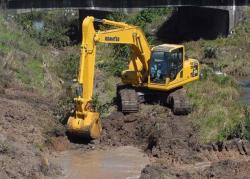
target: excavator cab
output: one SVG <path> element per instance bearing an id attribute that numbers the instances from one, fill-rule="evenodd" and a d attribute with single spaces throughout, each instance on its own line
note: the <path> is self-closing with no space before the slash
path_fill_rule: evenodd
<path id="1" fill-rule="evenodd" d="M 164 49 L 161 44 L 161 47 L 159 46 L 153 49 L 151 54 L 150 65 L 150 82 L 153 83 L 167 84 L 169 82 L 174 80 L 179 72 L 182 70 L 183 66 L 183 48 L 180 47 L 175 49 L 170 50 L 170 48 L 166 48 L 166 44 Z"/>

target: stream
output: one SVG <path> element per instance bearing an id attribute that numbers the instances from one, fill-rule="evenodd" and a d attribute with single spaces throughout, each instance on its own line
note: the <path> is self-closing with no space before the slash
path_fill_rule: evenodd
<path id="1" fill-rule="evenodd" d="M 248 105 L 250 105 L 250 81 L 249 79 L 247 80 L 241 80 L 240 84 L 243 89 L 245 90 L 243 94 L 241 95 L 240 100 L 244 103 Z"/>
<path id="2" fill-rule="evenodd" d="M 142 153 L 144 152 L 139 149 L 131 146 L 125 146 L 107 150 L 95 150 L 87 152 L 79 150 L 71 151 L 66 151 L 58 154 L 55 160 L 61 166 L 63 175 L 59 178 L 68 179 L 101 179 L 99 178 L 108 179 L 136 179 L 140 177 L 141 171 L 146 165 L 150 163 L 149 159 L 146 154 Z"/>

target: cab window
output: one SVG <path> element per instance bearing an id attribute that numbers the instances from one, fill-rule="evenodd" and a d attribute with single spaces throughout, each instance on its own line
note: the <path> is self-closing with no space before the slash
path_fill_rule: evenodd
<path id="1" fill-rule="evenodd" d="M 150 68 L 150 78 L 152 82 L 159 83 L 165 83 L 165 81 L 168 75 L 169 69 L 168 71 L 169 66 L 168 61 L 169 63 L 169 57 L 170 59 L 169 53 L 165 52 L 157 51 L 153 51 L 155 52 L 152 52 Z"/>
<path id="2" fill-rule="evenodd" d="M 177 74 L 182 70 L 183 66 L 183 48 L 179 48 L 179 49 L 174 50 L 171 52 L 170 65 L 170 79 L 173 80 L 175 79 Z"/>

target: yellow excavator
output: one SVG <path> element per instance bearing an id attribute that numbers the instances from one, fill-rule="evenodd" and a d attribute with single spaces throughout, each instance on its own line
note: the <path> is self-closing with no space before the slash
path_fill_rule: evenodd
<path id="1" fill-rule="evenodd" d="M 93 100 L 94 79 L 96 56 L 96 43 L 119 44 L 125 44 L 131 46 L 132 56 L 129 62 L 128 69 L 122 72 L 121 77 L 122 84 L 117 85 L 117 93 L 118 109 L 125 113 L 137 112 L 139 109 L 139 104 L 143 102 L 148 102 L 152 103 L 157 102 L 170 106 L 174 114 L 186 114 L 191 112 L 191 107 L 184 90 L 182 87 L 186 84 L 199 79 L 199 63 L 196 59 L 192 59 L 185 56 L 185 49 L 183 45 L 163 44 L 151 48 L 142 30 L 138 27 L 121 22 L 117 22 L 105 19 L 96 19 L 91 16 L 87 16 L 82 23 L 82 39 L 80 63 L 78 79 L 78 91 L 77 96 L 74 100 L 76 105 L 75 112 L 68 118 L 67 127 L 68 132 L 79 135 L 88 136 L 93 139 L 100 137 L 102 129 L 99 113 L 95 111 L 92 104 Z M 94 27 L 95 22 L 111 26 L 106 30 L 96 31 Z"/>

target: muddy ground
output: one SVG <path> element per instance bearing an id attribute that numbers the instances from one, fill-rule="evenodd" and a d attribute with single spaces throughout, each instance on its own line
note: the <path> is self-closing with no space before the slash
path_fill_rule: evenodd
<path id="1" fill-rule="evenodd" d="M 142 105 L 139 113 L 135 114 L 125 115 L 116 111 L 112 113 L 109 117 L 102 119 L 103 127 L 103 133 L 101 139 L 88 143 L 78 139 L 73 141 L 65 135 L 65 130 L 62 125 L 58 122 L 53 114 L 53 102 L 48 98 L 43 98 L 31 91 L 23 90 L 12 88 L 0 88 L 0 178 L 53 178 L 61 175 L 62 171 L 60 166 L 50 161 L 48 156 L 52 155 L 57 152 L 68 150 L 73 151 L 80 148 L 82 151 L 97 150 L 130 145 L 135 146 L 143 150 L 154 162 L 144 168 L 141 173 L 141 179 L 174 178 L 249 178 L 250 174 L 250 145 L 249 141 L 235 139 L 222 143 L 202 145 L 198 142 L 197 130 L 188 119 L 186 116 L 174 116 L 169 109 L 158 105 Z"/>
<path id="2" fill-rule="evenodd" d="M 204 145 L 199 144 L 196 130 L 191 121 L 188 120 L 186 116 L 174 116 L 171 111 L 163 107 L 157 105 L 155 106 L 142 106 L 142 111 L 138 114 L 123 115 L 122 113 L 116 112 L 106 119 L 103 120 L 104 128 L 104 133 L 100 142 L 110 145 L 135 145 L 142 148 L 148 155 L 155 158 L 155 162 L 147 166 L 142 170 L 141 179 L 174 178 L 250 178 L 250 142 L 245 140 L 235 139 L 222 143 L 210 144 Z"/>

